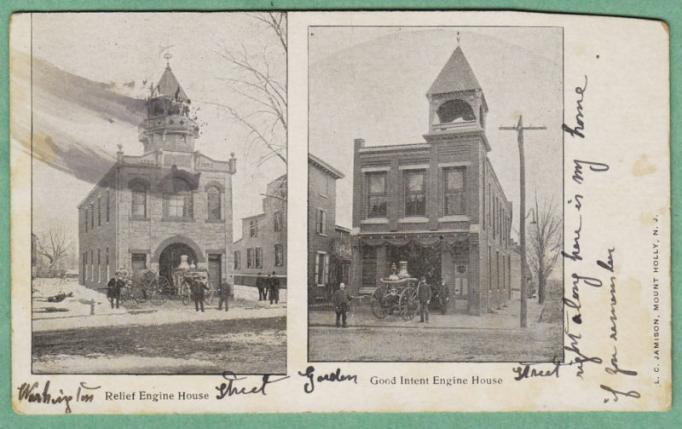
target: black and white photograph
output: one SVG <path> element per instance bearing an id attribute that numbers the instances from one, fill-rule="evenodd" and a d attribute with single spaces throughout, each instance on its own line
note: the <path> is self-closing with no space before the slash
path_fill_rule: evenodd
<path id="1" fill-rule="evenodd" d="M 30 123 L 21 123 L 23 149 L 32 153 L 32 257 L 31 261 L 32 331 L 32 372 L 38 374 L 218 374 L 226 370 L 242 374 L 286 373 L 286 325 L 287 97 L 286 78 L 287 14 L 273 13 L 111 13 L 37 14 L 31 16 L 31 38 L 17 55 L 22 72 L 15 76 L 31 105 Z"/>
<path id="2" fill-rule="evenodd" d="M 308 354 L 310 361 L 413 362 L 551 362 L 563 360 L 563 268 L 560 254 L 563 244 L 563 137 L 562 133 L 563 37 L 562 27 L 401 27 L 321 26 L 308 28 L 309 57 L 308 322 Z"/>

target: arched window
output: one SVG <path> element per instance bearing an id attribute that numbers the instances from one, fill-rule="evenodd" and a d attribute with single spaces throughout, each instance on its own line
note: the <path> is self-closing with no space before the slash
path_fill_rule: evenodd
<path id="1" fill-rule="evenodd" d="M 183 219 L 187 219 L 192 218 L 192 204 L 193 204 L 191 188 L 188 182 L 179 177 L 175 177 L 172 179 L 171 188 L 164 195 L 164 216 L 168 218 Z"/>
<path id="2" fill-rule="evenodd" d="M 132 195 L 131 212 L 131 217 L 139 219 L 146 219 L 147 215 L 147 186 L 144 182 L 136 181 L 130 185 Z"/>
<path id="3" fill-rule="evenodd" d="M 454 100 L 450 100 L 444 103 L 438 108 L 437 113 L 440 123 L 450 123 L 458 120 L 467 121 L 475 121 L 475 116 L 473 110 L 469 104 L 459 98 Z"/>
<path id="4" fill-rule="evenodd" d="M 215 186 L 210 186 L 207 190 L 208 217 L 209 220 L 221 220 L 221 191 Z"/>

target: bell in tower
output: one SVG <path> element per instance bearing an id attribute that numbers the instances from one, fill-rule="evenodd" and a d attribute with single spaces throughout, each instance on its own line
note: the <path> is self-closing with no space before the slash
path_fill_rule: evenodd
<path id="1" fill-rule="evenodd" d="M 199 133 L 199 128 L 195 121 L 190 117 L 190 100 L 173 73 L 169 64 L 170 54 L 166 54 L 166 67 L 157 85 L 150 88 L 150 94 L 146 101 L 147 117 L 139 126 L 139 140 L 144 144 L 144 153 L 159 151 L 184 152 L 193 152 L 195 141 Z"/>
<path id="2" fill-rule="evenodd" d="M 429 125 L 429 135 L 446 135 L 458 133 L 483 132 L 485 127 L 485 119 L 488 109 L 484 94 L 471 67 L 465 57 L 463 51 L 459 45 L 459 33 L 458 37 L 458 45 L 440 72 L 427 93 L 430 106 Z"/>

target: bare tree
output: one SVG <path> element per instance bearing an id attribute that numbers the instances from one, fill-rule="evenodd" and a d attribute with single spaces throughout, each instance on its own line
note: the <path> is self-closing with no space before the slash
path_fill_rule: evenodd
<path id="1" fill-rule="evenodd" d="M 287 18 L 285 13 L 273 12 L 250 14 L 254 19 L 260 22 L 264 29 L 274 36 L 273 42 L 263 47 L 262 53 L 247 52 L 243 44 L 239 50 L 222 47 L 218 53 L 231 66 L 230 77 L 219 78 L 227 83 L 232 91 L 246 103 L 241 103 L 235 100 L 228 104 L 224 102 L 208 102 L 228 112 L 232 118 L 248 130 L 249 147 L 260 143 L 266 150 L 266 154 L 257 161 L 259 166 L 270 159 L 275 158 L 286 164 L 286 138 L 288 125 L 287 120 L 286 56 L 288 48 L 287 43 Z"/>
<path id="2" fill-rule="evenodd" d="M 55 228 L 43 233 L 36 241 L 35 248 L 36 254 L 47 259 L 48 264 L 47 268 L 49 271 L 59 268 L 59 264 L 67 257 L 71 246 L 71 244 L 67 239 L 67 234 L 61 229 Z"/>
<path id="3" fill-rule="evenodd" d="M 551 201 L 540 206 L 536 194 L 534 210 L 536 214 L 530 223 L 528 242 L 529 247 L 528 256 L 528 263 L 538 282 L 538 301 L 540 304 L 544 303 L 546 296 L 546 288 L 547 280 L 555 268 L 561 249 L 562 231 L 561 229 L 562 223 L 555 204 Z"/>

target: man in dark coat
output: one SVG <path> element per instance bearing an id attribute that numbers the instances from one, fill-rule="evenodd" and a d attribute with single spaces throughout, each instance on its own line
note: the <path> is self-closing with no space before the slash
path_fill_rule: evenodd
<path id="1" fill-rule="evenodd" d="M 107 296 L 110 302 L 112 308 L 119 308 L 121 290 L 125 284 L 120 272 L 116 272 L 114 277 L 110 279 L 107 285 Z"/>
<path id="2" fill-rule="evenodd" d="M 417 297 L 419 304 L 420 317 L 421 317 L 420 323 L 424 322 L 429 323 L 429 304 L 432 297 L 431 287 L 426 283 L 426 278 L 422 276 L 417 286 Z"/>
<path id="3" fill-rule="evenodd" d="M 344 329 L 347 325 L 347 313 L 351 299 L 352 299 L 348 293 L 345 289 L 345 285 L 342 281 L 339 286 L 339 290 L 335 291 L 332 297 L 332 303 L 334 307 L 336 314 L 336 327 L 344 326 Z"/>
<path id="4" fill-rule="evenodd" d="M 267 291 L 266 287 L 265 280 L 262 276 L 262 272 L 259 272 L 257 276 L 256 283 L 259 295 L 259 301 L 267 300 L 266 299 Z"/>
<path id="5" fill-rule="evenodd" d="M 279 300 L 279 280 L 276 276 L 275 270 L 270 274 L 268 280 L 269 290 L 270 304 L 274 302 L 277 304 Z"/>
<path id="6" fill-rule="evenodd" d="M 198 311 L 204 312 L 204 299 L 205 291 L 209 289 L 203 282 L 197 279 L 193 278 L 188 278 L 187 281 L 189 282 L 191 295 L 194 301 L 195 305 L 195 309 L 198 313 Z"/>
<path id="7" fill-rule="evenodd" d="M 219 297 L 219 301 L 218 310 L 221 310 L 224 302 L 225 308 L 226 313 L 229 308 L 229 299 L 233 297 L 233 291 L 232 286 L 227 280 L 223 280 L 218 289 Z"/>

